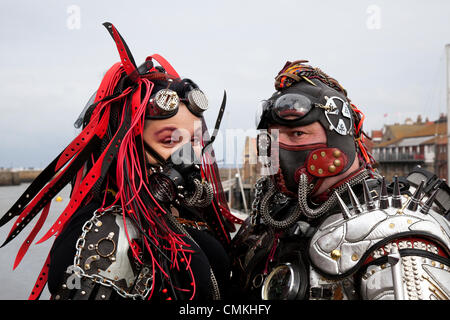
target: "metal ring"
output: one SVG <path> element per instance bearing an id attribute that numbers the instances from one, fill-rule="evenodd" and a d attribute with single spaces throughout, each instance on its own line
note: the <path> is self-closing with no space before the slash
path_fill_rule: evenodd
<path id="1" fill-rule="evenodd" d="M 95 249 L 98 255 L 99 255 L 102 257 L 106 258 L 111 256 L 115 253 L 116 249 L 116 245 L 114 241 L 109 237 L 104 237 L 106 238 L 101 238 L 95 245 Z M 104 241 L 109 241 L 113 244 L 113 248 L 111 252 L 106 254 L 102 254 L 99 250 L 99 244 Z"/>

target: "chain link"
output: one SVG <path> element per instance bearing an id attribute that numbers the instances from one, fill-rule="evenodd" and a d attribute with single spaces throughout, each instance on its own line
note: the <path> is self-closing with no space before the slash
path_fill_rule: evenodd
<path id="1" fill-rule="evenodd" d="M 106 210 L 96 210 L 92 218 L 84 223 L 81 236 L 78 239 L 76 243 L 76 253 L 74 257 L 73 266 L 73 271 L 76 276 L 80 278 L 86 278 L 91 280 L 94 282 L 106 287 L 110 287 L 114 289 L 120 296 L 124 298 L 139 299 L 145 299 L 151 289 L 147 287 L 147 282 L 146 287 L 144 294 L 135 293 L 137 294 L 131 294 L 127 292 L 122 288 L 116 285 L 114 281 L 100 275 L 96 274 L 90 275 L 86 273 L 81 267 L 81 253 L 86 243 L 86 235 L 99 220 L 97 220 L 106 213 L 112 212 L 115 213 L 120 213 L 122 209 L 120 206 L 113 206 Z"/>

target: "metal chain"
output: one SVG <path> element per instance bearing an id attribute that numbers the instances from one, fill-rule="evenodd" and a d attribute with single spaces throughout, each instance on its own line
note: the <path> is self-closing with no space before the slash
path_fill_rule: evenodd
<path id="1" fill-rule="evenodd" d="M 269 179 L 265 176 L 263 176 L 256 181 L 255 188 L 255 194 L 254 199 L 251 206 L 251 212 L 252 216 L 256 216 L 258 213 L 259 206 L 264 192 L 264 186 L 265 182 Z"/>
<path id="2" fill-rule="evenodd" d="M 190 196 L 186 198 L 182 198 L 181 200 L 183 204 L 189 207 L 205 207 L 211 203 L 213 197 L 213 193 L 212 188 L 207 182 L 203 182 L 198 179 L 194 179 L 195 188 L 194 193 Z"/>
<path id="3" fill-rule="evenodd" d="M 306 217 L 314 219 L 320 217 L 331 209 L 335 206 L 337 202 L 337 198 L 335 193 L 333 192 L 329 199 L 322 204 L 319 208 L 315 209 L 310 208 L 307 203 L 308 193 L 307 187 L 308 183 L 306 174 L 301 174 L 299 179 L 298 198 L 298 204 L 302 212 Z M 369 177 L 367 170 L 363 170 L 355 176 L 348 180 L 347 183 L 351 186 L 358 184 Z M 340 195 L 347 190 L 347 184 L 342 184 L 334 190 Z"/>
<path id="4" fill-rule="evenodd" d="M 335 206 L 337 202 L 337 198 L 334 192 L 322 205 L 316 209 L 310 208 L 307 203 L 308 195 L 312 188 L 308 184 L 307 176 L 305 174 L 301 174 L 299 179 L 298 196 L 298 201 L 292 211 L 286 219 L 279 222 L 271 217 L 269 206 L 274 196 L 277 192 L 276 188 L 269 179 L 269 184 L 268 189 L 265 195 L 259 199 L 257 205 L 260 205 L 261 216 L 266 224 L 276 228 L 287 228 L 294 224 L 302 214 L 307 217 L 313 219 L 319 218 Z M 351 186 L 358 184 L 369 177 L 368 171 L 364 170 L 359 173 L 354 177 L 348 180 L 347 183 Z M 340 195 L 347 190 L 346 184 L 342 184 L 334 190 Z M 255 206 L 254 210 L 258 212 L 258 207 Z"/>
<path id="5" fill-rule="evenodd" d="M 120 296 L 124 298 L 138 299 L 145 299 L 151 289 L 147 287 L 147 282 L 146 285 L 146 289 L 144 295 L 138 294 L 130 294 L 120 287 L 115 284 L 114 281 L 100 275 L 96 274 L 90 275 L 86 273 L 81 267 L 81 253 L 84 248 L 86 241 L 86 235 L 105 213 L 113 212 L 114 213 L 121 213 L 123 209 L 119 206 L 113 206 L 106 210 L 96 210 L 92 218 L 84 223 L 81 236 L 78 239 L 76 243 L 76 253 L 74 257 L 73 266 L 72 270 L 77 277 L 90 279 L 94 282 L 106 287 L 110 287 L 114 289 Z"/>

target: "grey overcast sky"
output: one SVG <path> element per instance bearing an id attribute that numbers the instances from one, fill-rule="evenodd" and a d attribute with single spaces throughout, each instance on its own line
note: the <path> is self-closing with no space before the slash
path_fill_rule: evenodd
<path id="1" fill-rule="evenodd" d="M 206 117 L 209 127 L 213 126 L 224 88 L 228 95 L 227 114 L 222 125 L 224 129 L 254 129 L 254 113 L 259 101 L 272 95 L 274 77 L 287 60 L 306 59 L 337 79 L 347 90 L 351 99 L 366 115 L 365 130 L 381 129 L 384 123 L 402 122 L 408 117 L 416 119 L 419 114 L 434 121 L 445 109 L 445 44 L 450 42 L 450 1 L 381 1 L 377 0 L 317 1 L 234 1 L 127 1 L 1 0 L 0 13 L 0 167 L 44 167 L 78 134 L 73 124 L 89 97 L 97 88 L 105 71 L 119 59 L 115 46 L 102 23 L 108 21 L 115 25 L 127 42 L 138 65 L 150 54 L 158 53 L 167 58 L 181 75 L 195 80 L 208 96 L 211 108 Z M 240 152 L 241 144 L 225 153 Z"/>

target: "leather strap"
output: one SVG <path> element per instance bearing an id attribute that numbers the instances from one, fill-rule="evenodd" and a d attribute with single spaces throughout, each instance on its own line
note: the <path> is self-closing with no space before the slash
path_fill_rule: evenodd
<path id="1" fill-rule="evenodd" d="M 48 273 L 50 265 L 50 252 L 49 254 L 40 273 L 36 282 L 28 299 L 29 300 L 37 300 L 41 294 L 47 282 L 48 278 Z"/>
<path id="2" fill-rule="evenodd" d="M 44 236 L 44 237 L 36 243 L 41 243 L 49 239 L 53 235 L 61 229 L 61 228 L 68 220 L 78 208 L 86 196 L 95 184 L 103 180 L 111 164 L 116 156 L 120 146 L 120 144 L 129 128 L 131 119 L 130 100 L 127 100 L 124 110 L 124 120 L 113 138 L 109 143 L 106 149 L 99 158 L 80 184 L 80 189 L 75 190 L 68 205 L 58 219 Z"/>

